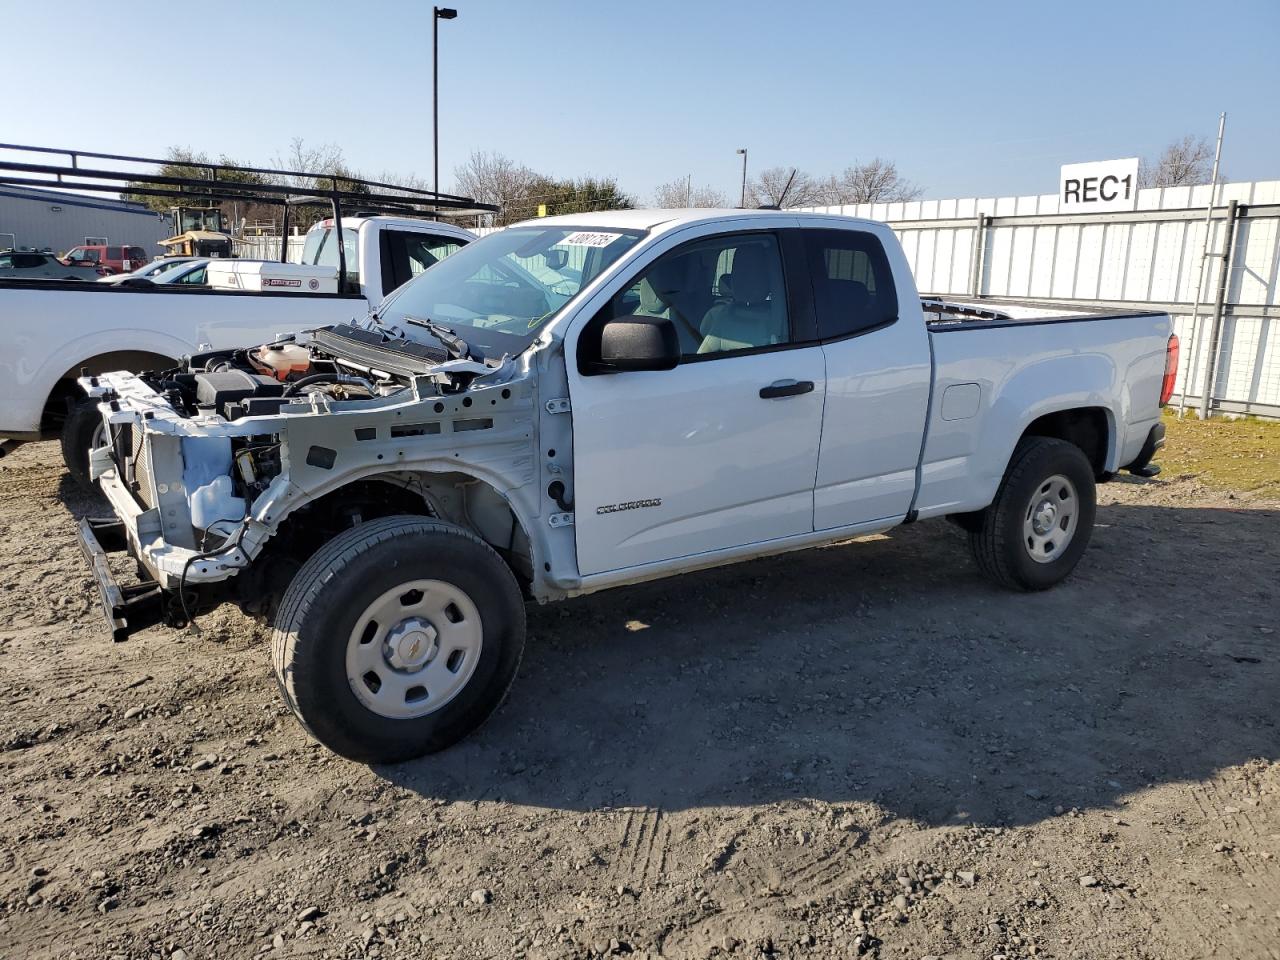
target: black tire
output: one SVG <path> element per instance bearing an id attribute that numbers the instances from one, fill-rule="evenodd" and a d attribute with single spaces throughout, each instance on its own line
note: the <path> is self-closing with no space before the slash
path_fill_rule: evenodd
<path id="1" fill-rule="evenodd" d="M 993 502 L 988 508 L 976 515 L 980 520 L 969 534 L 970 548 L 980 569 L 995 582 L 1012 589 L 1031 591 L 1047 589 L 1062 581 L 1072 572 L 1088 544 L 1096 514 L 1096 491 L 1093 468 L 1084 452 L 1074 444 L 1054 438 L 1028 437 L 1020 441 L 1014 452 Z M 1069 542 L 1052 559 L 1041 562 L 1034 558 L 1035 551 L 1024 536 L 1024 521 L 1029 522 L 1045 486 L 1052 477 L 1065 477 L 1074 487 L 1076 504 Z"/>
<path id="2" fill-rule="evenodd" d="M 72 406 L 63 425 L 60 440 L 62 456 L 67 470 L 76 483 L 87 490 L 93 490 L 97 487 L 89 478 L 89 452 L 95 441 L 95 435 L 104 427 L 97 400 L 85 400 Z"/>
<path id="3" fill-rule="evenodd" d="M 306 730 L 333 752 L 363 763 L 396 763 L 447 748 L 479 727 L 498 708 L 514 679 L 525 645 L 525 615 L 521 593 L 510 569 L 493 549 L 472 533 L 450 524 L 415 516 L 394 516 L 364 523 L 332 539 L 305 563 L 284 593 L 273 620 L 272 663 L 284 698 Z M 371 603 L 388 591 L 415 579 L 442 581 L 463 592 L 480 614 L 482 640 L 474 670 L 454 697 L 432 713 L 409 719 L 383 716 L 357 698 L 347 675 L 347 649 L 352 632 Z"/>

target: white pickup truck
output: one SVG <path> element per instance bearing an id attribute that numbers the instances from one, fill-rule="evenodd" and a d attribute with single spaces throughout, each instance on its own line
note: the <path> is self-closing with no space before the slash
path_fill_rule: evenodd
<path id="1" fill-rule="evenodd" d="M 223 598 L 273 619 L 272 658 L 284 696 L 305 727 L 333 751 L 365 762 L 402 760 L 448 746 L 493 712 L 514 678 L 524 643 L 524 599 L 547 601 L 877 532 L 905 522 L 948 516 L 967 530 L 979 569 L 1011 589 L 1046 589 L 1071 573 L 1090 539 L 1096 483 L 1123 469 L 1144 473 L 1163 438 L 1160 411 L 1171 393 L 1177 346 L 1166 314 L 994 310 L 920 299 L 895 235 L 882 223 L 788 212 L 663 210 L 598 213 L 534 221 L 482 238 L 403 287 L 363 324 L 313 331 L 300 341 L 196 356 L 174 370 L 140 377 L 118 373 L 80 381 L 98 400 L 109 442 L 91 453 L 91 468 L 115 516 L 81 523 L 80 536 L 116 637 L 160 620 L 175 626 Z M 150 578 L 124 587 L 112 578 L 106 553 L 130 551 Z M 295 362 L 284 381 L 263 371 L 269 354 Z"/>
<path id="2" fill-rule="evenodd" d="M 267 291 L 157 285 L 141 289 L 97 284 L 0 280 L 0 335 L 6 347 L 0 354 L 0 456 L 20 443 L 59 434 L 66 427 L 69 446 L 77 451 L 87 446 L 94 423 L 67 422 L 67 399 L 79 396 L 74 384 L 77 375 L 123 369 L 138 370 L 173 366 L 182 356 L 196 350 L 234 347 L 298 330 L 357 319 L 379 305 L 385 295 L 475 236 L 456 226 L 419 219 L 380 216 L 342 218 L 347 273 L 337 293 L 313 293 L 297 281 L 280 280 Z M 324 220 L 307 232 L 303 262 L 329 267 L 337 279 L 338 255 L 332 220 Z M 68 466 L 79 480 L 87 479 L 84 457 L 68 457 Z"/>

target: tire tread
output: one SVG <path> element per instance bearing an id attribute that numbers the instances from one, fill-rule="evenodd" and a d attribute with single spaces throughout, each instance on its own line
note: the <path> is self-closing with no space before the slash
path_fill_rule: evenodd
<path id="1" fill-rule="evenodd" d="M 1009 491 L 1017 487 L 1027 474 L 1037 469 L 1038 461 L 1055 450 L 1080 449 L 1067 441 L 1052 437 L 1030 436 L 1021 439 L 1016 447 L 991 505 L 981 512 L 981 520 L 969 534 L 969 545 L 975 561 L 983 574 L 1008 589 L 1024 591 L 1046 588 L 1024 581 L 1010 563 L 1004 547 L 1011 535 L 1010 524 L 1021 523 L 1008 501 Z"/>
<path id="2" fill-rule="evenodd" d="M 407 534 L 441 534 L 460 537 L 481 548 L 505 567 L 505 562 L 490 545 L 474 533 L 457 525 L 425 517 L 403 515 L 376 519 L 347 530 L 327 542 L 304 563 L 286 589 L 274 617 L 270 643 L 273 670 L 283 698 L 298 721 L 313 739 L 325 741 L 307 721 L 300 706 L 293 673 L 289 666 L 294 660 L 299 637 L 297 626 L 330 583 L 358 558 L 385 543 Z M 338 752 L 352 759 L 362 759 L 363 750 L 357 738 L 350 738 L 349 745 Z M 502 703 L 518 672 L 519 659 L 516 668 L 497 702 Z M 523 600 L 512 576 L 508 585 L 521 605 Z M 366 762 L 377 762 L 379 758 L 365 755 Z"/>

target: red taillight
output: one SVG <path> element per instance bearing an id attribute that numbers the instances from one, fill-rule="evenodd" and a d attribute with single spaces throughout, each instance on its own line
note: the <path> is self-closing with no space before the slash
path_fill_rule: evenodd
<path id="1" fill-rule="evenodd" d="M 1180 342 L 1176 334 L 1171 334 L 1168 341 L 1166 351 L 1166 362 L 1160 397 L 1160 405 L 1164 406 L 1169 402 L 1174 390 L 1178 371 L 1180 348 Z"/>

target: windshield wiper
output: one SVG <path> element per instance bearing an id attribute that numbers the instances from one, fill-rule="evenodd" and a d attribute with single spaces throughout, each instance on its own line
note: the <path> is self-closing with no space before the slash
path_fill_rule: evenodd
<path id="1" fill-rule="evenodd" d="M 473 359 L 469 346 L 455 331 L 428 318 L 423 319 L 405 315 L 403 320 L 409 324 L 427 329 L 432 335 L 436 337 L 450 354 L 457 359 Z"/>

